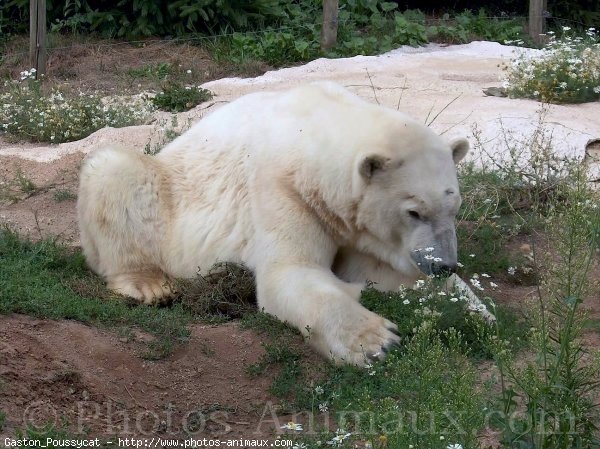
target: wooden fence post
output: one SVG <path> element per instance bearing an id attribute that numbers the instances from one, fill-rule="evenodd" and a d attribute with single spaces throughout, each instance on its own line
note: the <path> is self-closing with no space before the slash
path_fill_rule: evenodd
<path id="1" fill-rule="evenodd" d="M 529 34 L 536 44 L 542 44 L 544 40 L 542 35 L 540 34 L 544 33 L 545 25 L 545 18 L 546 0 L 530 0 L 529 7 L 529 25 L 528 23 Z"/>
<path id="2" fill-rule="evenodd" d="M 338 14 L 339 0 L 323 0 L 323 23 L 321 35 L 321 50 L 328 50 L 336 45 L 338 24 Z"/>
<path id="3" fill-rule="evenodd" d="M 46 48 L 46 0 L 30 0 L 30 68 L 36 68 L 35 78 L 37 79 L 46 72 L 46 63 L 47 59 Z"/>

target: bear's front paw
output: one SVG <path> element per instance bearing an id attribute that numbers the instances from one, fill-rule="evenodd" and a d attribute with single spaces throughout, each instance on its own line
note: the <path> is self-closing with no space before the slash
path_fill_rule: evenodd
<path id="1" fill-rule="evenodd" d="M 335 363 L 348 363 L 358 365 L 364 365 L 373 361 L 383 360 L 388 352 L 394 347 L 400 345 L 400 339 L 397 326 L 389 320 L 385 319 L 357 304 L 356 306 L 345 310 L 337 323 L 329 326 L 325 333 L 325 339 L 328 343 L 329 354 L 333 356 Z"/>

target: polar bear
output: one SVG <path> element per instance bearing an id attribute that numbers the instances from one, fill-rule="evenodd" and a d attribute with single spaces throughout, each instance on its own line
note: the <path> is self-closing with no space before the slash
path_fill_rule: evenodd
<path id="1" fill-rule="evenodd" d="M 204 118 L 153 157 L 113 147 L 96 150 L 85 159 L 81 168 L 78 213 L 83 251 L 91 268 L 106 279 L 109 288 L 150 305 L 172 294 L 169 278 L 189 278 L 209 270 L 216 261 L 246 264 L 256 275 L 258 307 L 299 329 L 318 352 L 336 361 L 357 364 L 384 357 L 388 349 L 399 342 L 396 325 L 361 306 L 359 300 L 362 288 L 369 279 L 381 290 L 397 289 L 400 284 L 411 284 L 425 274 L 451 272 L 457 263 L 455 217 L 461 201 L 455 167 L 470 148 L 465 138 L 448 143 L 423 125 L 394 110 L 366 102 L 339 85 L 323 81 L 282 92 L 255 93 L 237 99 Z M 425 259 L 422 248 L 435 248 Z"/>

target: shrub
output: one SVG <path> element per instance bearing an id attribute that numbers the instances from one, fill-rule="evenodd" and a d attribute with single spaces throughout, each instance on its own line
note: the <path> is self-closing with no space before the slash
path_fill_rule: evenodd
<path id="1" fill-rule="evenodd" d="M 45 92 L 40 82 L 31 78 L 33 72 L 27 71 L 22 73 L 22 81 L 9 81 L 4 84 L 6 92 L 0 95 L 0 132 L 6 133 L 14 138 L 43 142 L 59 143 L 78 140 L 83 138 L 104 127 L 123 127 L 141 123 L 152 111 L 145 101 L 139 100 L 128 103 L 111 103 L 96 95 L 88 94 L 71 95 L 57 88 L 52 89 L 49 93 Z"/>
<path id="2" fill-rule="evenodd" d="M 428 31 L 432 39 L 453 43 L 466 43 L 474 39 L 502 42 L 509 40 L 515 40 L 524 38 L 524 32 L 523 23 L 517 19 L 505 18 L 492 18 L 488 17 L 488 12 L 484 9 L 480 9 L 477 14 L 467 10 L 453 17 L 448 14 L 445 14 L 439 24 L 435 26 L 431 26 Z"/>
<path id="3" fill-rule="evenodd" d="M 169 83 L 164 86 L 162 91 L 155 95 L 151 100 L 154 106 L 160 109 L 172 112 L 182 112 L 190 109 L 199 104 L 212 98 L 212 93 L 205 89 L 195 86 L 186 86 L 175 83 Z"/>
<path id="4" fill-rule="evenodd" d="M 505 67 L 506 73 L 505 87 L 511 97 L 530 98 L 551 103 L 577 103 L 594 101 L 600 98 L 600 44 L 595 29 L 590 28 L 584 36 L 576 37 L 565 35 L 561 38 L 556 38 L 553 32 L 548 32 L 549 40 L 545 47 L 538 53 L 518 53 L 509 66 Z M 569 28 L 564 26 L 563 31 L 568 32 Z"/>

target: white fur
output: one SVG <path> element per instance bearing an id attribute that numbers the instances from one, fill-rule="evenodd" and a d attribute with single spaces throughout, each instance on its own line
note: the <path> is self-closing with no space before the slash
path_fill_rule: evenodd
<path id="1" fill-rule="evenodd" d="M 243 263 L 255 272 L 259 307 L 299 328 L 322 355 L 353 363 L 363 363 L 366 357 L 381 358 L 389 345 L 398 342 L 395 325 L 359 305 L 360 290 L 366 280 L 376 281 L 381 289 L 396 289 L 400 283 L 413 283 L 422 273 L 412 255 L 421 246 L 437 246 L 436 255 L 455 261 L 454 217 L 460 202 L 453 158 L 460 159 L 469 147 L 463 139 L 450 146 L 424 126 L 395 111 L 368 103 L 332 83 L 317 83 L 281 93 L 256 93 L 240 98 L 209 115 L 153 157 L 115 148 L 103 148 L 91 154 L 83 164 L 78 208 L 83 250 L 91 267 L 107 279 L 110 288 L 150 304 L 170 294 L 169 277 L 192 277 L 220 261 Z M 419 210 L 424 220 L 416 220 L 408 215 L 408 210 Z"/>

